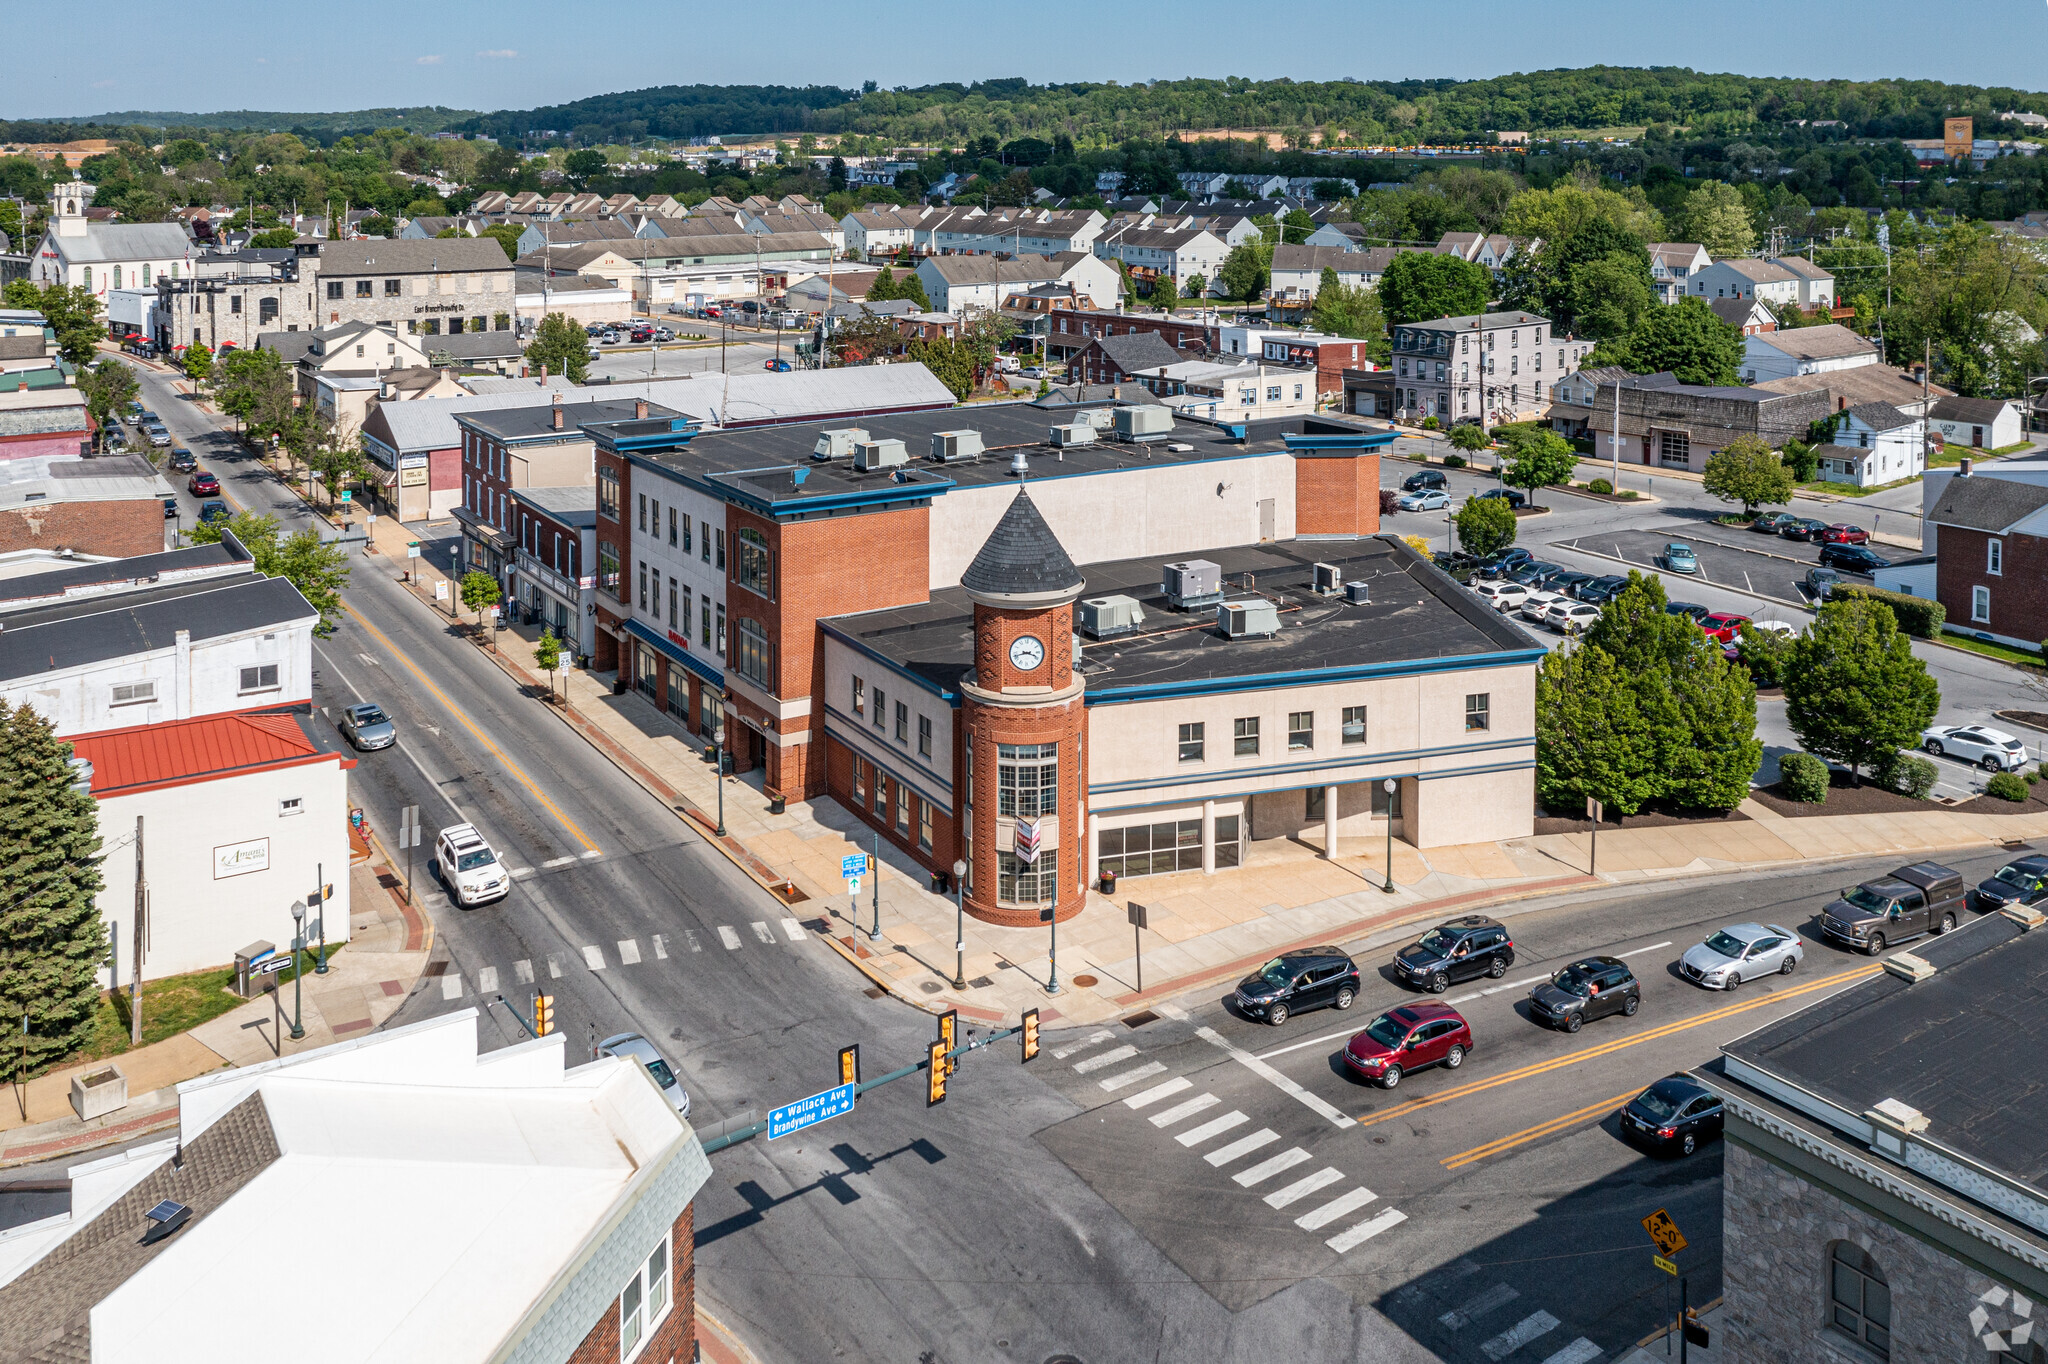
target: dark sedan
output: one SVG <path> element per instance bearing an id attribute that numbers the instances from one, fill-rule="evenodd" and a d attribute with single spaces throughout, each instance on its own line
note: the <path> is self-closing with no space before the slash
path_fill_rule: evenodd
<path id="1" fill-rule="evenodd" d="M 1527 504 L 1527 496 L 1520 491 L 1503 488 L 1497 488 L 1477 494 L 1477 499 L 1496 499 L 1505 500 L 1512 509 L 1523 509 Z"/>
<path id="2" fill-rule="evenodd" d="M 202 502 L 198 511 L 197 520 L 203 524 L 219 520 L 223 521 L 231 519 L 231 513 L 224 501 L 216 498 Z"/>
<path id="3" fill-rule="evenodd" d="M 1568 571 L 1557 575 L 1543 585 L 1546 589 L 1576 599 L 1579 587 L 1594 580 L 1593 574 L 1575 571 Z"/>
<path id="4" fill-rule="evenodd" d="M 1485 578 L 1499 578 L 1511 573 L 1533 559 L 1533 555 L 1526 549 L 1518 546 L 1495 551 L 1481 558 L 1475 566 L 1475 575 Z"/>
<path id="5" fill-rule="evenodd" d="M 196 456 L 189 450 L 181 447 L 174 447 L 169 454 L 167 464 L 172 472 L 191 473 L 198 468 Z"/>
<path id="6" fill-rule="evenodd" d="M 1861 545 L 1823 544 L 1819 556 L 1820 564 L 1867 576 L 1879 569 L 1890 566 L 1890 561 Z"/>
<path id="7" fill-rule="evenodd" d="M 1784 538 L 1802 541 L 1812 541 L 1827 529 L 1827 523 L 1812 518 L 1792 518 L 1779 527 L 1779 534 Z"/>
<path id="8" fill-rule="evenodd" d="M 1710 613 L 1709 608 L 1699 604 L 1687 602 L 1669 602 L 1665 609 L 1667 614 L 1685 616 L 1696 624 L 1700 623 Z"/>
<path id="9" fill-rule="evenodd" d="M 1723 1102 L 1709 1090 L 1685 1075 L 1673 1075 L 1653 1084 L 1622 1108 L 1617 1116 L 1623 1138 L 1644 1144 L 1662 1152 L 1676 1151 L 1684 1155 L 1691 1155 L 1699 1144 L 1723 1133 Z"/>
<path id="10" fill-rule="evenodd" d="M 1780 533 L 1785 525 L 1800 519 L 1792 514 L 1785 512 L 1767 512 L 1756 517 L 1749 526 L 1750 531 L 1773 534 Z"/>
<path id="11" fill-rule="evenodd" d="M 1976 886 L 1968 896 L 1971 906 L 1981 912 L 1996 911 L 2012 905 L 2033 906 L 2048 898 L 2048 856 L 2030 855 L 2016 860 Z"/>
<path id="12" fill-rule="evenodd" d="M 1616 1013 L 1632 1017 L 1639 1010 L 1641 987 L 1626 962 L 1608 955 L 1585 958 L 1560 969 L 1546 982 L 1534 987 L 1529 994 L 1532 1018 L 1545 1025 L 1576 1034 L 1585 1022 Z"/>
<path id="13" fill-rule="evenodd" d="M 1505 575 L 1510 581 L 1534 588 L 1542 587 L 1549 579 L 1565 571 L 1561 566 L 1540 561 L 1529 561 Z"/>

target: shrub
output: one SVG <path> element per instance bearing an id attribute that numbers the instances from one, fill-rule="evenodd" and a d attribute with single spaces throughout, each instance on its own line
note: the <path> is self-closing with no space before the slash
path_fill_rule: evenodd
<path id="1" fill-rule="evenodd" d="M 1465 468 L 1468 462 L 1464 456 L 1456 454 L 1449 454 L 1442 460 L 1445 468 Z"/>
<path id="2" fill-rule="evenodd" d="M 1379 489 L 1379 510 L 1382 515 L 1390 515 L 1397 512 L 1399 495 L 1394 489 Z"/>
<path id="3" fill-rule="evenodd" d="M 2023 774 L 2024 779 L 2030 787 L 2036 783 L 2040 778 L 2038 771 L 2030 771 Z"/>
<path id="4" fill-rule="evenodd" d="M 1905 752 L 1897 752 L 1877 767 L 1875 774 L 1884 786 L 1917 799 L 1927 799 L 1938 777 L 1938 768 L 1929 759 Z"/>
<path id="5" fill-rule="evenodd" d="M 1824 803 L 1829 787 L 1829 767 L 1822 759 L 1806 753 L 1789 753 L 1779 759 L 1780 788 L 1788 799 L 1805 803 Z"/>
<path id="6" fill-rule="evenodd" d="M 1830 591 L 1828 601 L 1862 597 L 1883 603 L 1892 610 L 1898 629 L 1912 635 L 1923 638 L 1938 637 L 1945 619 L 1945 608 L 1936 600 L 1845 583 L 1836 583 Z"/>
<path id="7" fill-rule="evenodd" d="M 1985 794 L 2008 802 L 2022 802 L 2028 799 L 2029 789 L 2026 783 L 2012 773 L 2002 772 L 1992 776 L 1986 783 Z"/>
<path id="8" fill-rule="evenodd" d="M 1421 423 L 1422 429 L 1429 430 L 1435 430 L 1440 429 L 1441 423 L 1434 415 L 1425 417 Z"/>
<path id="9" fill-rule="evenodd" d="M 1614 491 L 1614 485 L 1606 478 L 1597 478 L 1588 483 L 1588 491 L 1603 495 L 1611 495 Z"/>
<path id="10" fill-rule="evenodd" d="M 1638 490 L 1628 489 L 1619 491 L 1618 496 L 1624 499 L 1629 500 L 1637 499 L 1639 496 Z"/>

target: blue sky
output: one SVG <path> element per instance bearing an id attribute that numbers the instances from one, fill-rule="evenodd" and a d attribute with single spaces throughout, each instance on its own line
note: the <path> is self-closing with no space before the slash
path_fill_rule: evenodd
<path id="1" fill-rule="evenodd" d="M 438 104 L 475 109 L 521 108 L 655 85 L 697 83 L 890 85 L 1015 76 L 1045 80 L 1146 80 L 1191 75 L 1297 79 L 1471 77 L 1566 65 L 1676 65 L 1749 74 L 1852 78 L 1911 77 L 2027 89 L 2048 86 L 2038 58 L 2048 45 L 2048 6 L 2040 0 L 1977 0 L 1937 13 L 1920 0 L 1722 0 L 1714 5 L 1651 0 L 1298 1 L 1273 5 L 1220 0 L 1069 5 L 994 5 L 971 0 L 895 0 L 881 8 L 838 0 L 795 0 L 749 5 L 623 0 L 563 4 L 560 0 L 359 0 L 332 6 L 257 8 L 215 0 L 71 0 L 64 8 L 64 59 L 44 62 L 17 51 L 0 86 L 0 118 L 91 114 L 116 110 L 329 110 Z"/>

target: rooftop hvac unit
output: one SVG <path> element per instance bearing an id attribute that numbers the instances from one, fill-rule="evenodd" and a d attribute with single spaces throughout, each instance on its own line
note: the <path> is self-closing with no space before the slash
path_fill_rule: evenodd
<path id="1" fill-rule="evenodd" d="M 1336 566 L 1328 563 L 1316 563 L 1313 567 L 1313 589 L 1318 595 L 1335 596 L 1340 589 L 1341 574 Z"/>
<path id="2" fill-rule="evenodd" d="M 1075 418 L 1076 424 L 1084 422 L 1097 431 L 1110 429 L 1115 421 L 1115 409 L 1108 407 L 1090 407 L 1082 410 Z"/>
<path id="3" fill-rule="evenodd" d="M 1344 584 L 1344 592 L 1347 600 L 1354 604 L 1370 603 L 1370 592 L 1369 583 L 1365 581 L 1351 581 Z"/>
<path id="4" fill-rule="evenodd" d="M 1275 604 L 1263 598 L 1218 603 L 1217 610 L 1217 622 L 1220 632 L 1230 639 L 1260 638 L 1275 636 L 1279 631 L 1278 609 Z"/>
<path id="5" fill-rule="evenodd" d="M 1133 632 L 1143 625 L 1143 611 L 1139 601 L 1127 595 L 1112 595 L 1080 601 L 1078 608 L 1079 621 L 1082 631 L 1089 637 L 1099 640 Z"/>
<path id="6" fill-rule="evenodd" d="M 854 445 L 854 461 L 856 469 L 866 471 L 905 464 L 908 458 L 906 447 L 901 439 L 888 438 L 879 440 L 861 440 Z"/>
<path id="7" fill-rule="evenodd" d="M 931 438 L 931 458 L 939 463 L 966 459 L 981 455 L 985 449 L 981 433 L 973 429 L 934 432 Z"/>
<path id="8" fill-rule="evenodd" d="M 1084 421 L 1077 421 L 1071 425 L 1053 426 L 1050 430 L 1051 441 L 1055 446 L 1062 447 L 1094 443 L 1096 439 L 1096 426 Z"/>
<path id="9" fill-rule="evenodd" d="M 1161 593 L 1174 608 L 1185 610 L 1194 609 L 1221 601 L 1223 596 L 1220 566 L 1212 561 L 1192 560 L 1165 564 L 1162 570 Z"/>
<path id="10" fill-rule="evenodd" d="M 828 429 L 820 433 L 813 450 L 813 458 L 823 460 L 845 458 L 853 454 L 856 444 L 869 440 L 869 433 L 863 428 Z"/>
<path id="11" fill-rule="evenodd" d="M 1167 406 L 1145 405 L 1118 408 L 1114 410 L 1114 421 L 1116 433 L 1119 439 L 1131 441 L 1154 441 L 1162 439 L 1174 430 L 1173 413 Z"/>

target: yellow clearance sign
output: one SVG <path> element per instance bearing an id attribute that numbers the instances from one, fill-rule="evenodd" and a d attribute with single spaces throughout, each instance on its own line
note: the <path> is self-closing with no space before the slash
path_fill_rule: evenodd
<path id="1" fill-rule="evenodd" d="M 1685 1248 L 1688 1243 L 1666 1210 L 1661 1208 L 1640 1221 L 1662 1255 L 1668 1257 Z"/>
<path id="2" fill-rule="evenodd" d="M 1969 158 L 1973 144 L 1973 121 L 1970 117 L 1949 118 L 1944 121 L 1944 150 L 1949 160 L 1958 161 Z"/>

